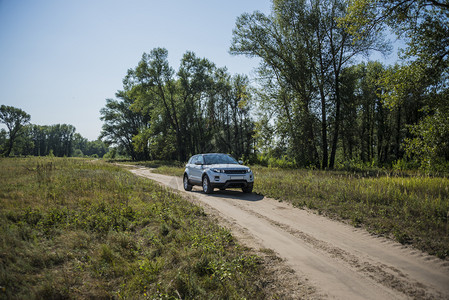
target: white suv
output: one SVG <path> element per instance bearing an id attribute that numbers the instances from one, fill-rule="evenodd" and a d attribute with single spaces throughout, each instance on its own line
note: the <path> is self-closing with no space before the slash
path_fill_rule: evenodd
<path id="1" fill-rule="evenodd" d="M 254 176 L 250 168 L 242 165 L 229 155 L 217 153 L 212 153 L 208 154 L 200 154 L 192 156 L 189 160 L 186 166 L 183 179 L 184 189 L 191 192 L 193 184 L 202 186 L 204 192 L 209 194 L 213 192 L 214 188 L 218 188 L 223 191 L 227 188 L 242 188 L 243 192 L 247 193 L 251 193 L 253 189 Z"/>

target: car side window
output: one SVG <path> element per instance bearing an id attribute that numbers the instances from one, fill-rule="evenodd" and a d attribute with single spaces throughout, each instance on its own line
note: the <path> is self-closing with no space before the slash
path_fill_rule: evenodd
<path id="1" fill-rule="evenodd" d="M 198 157 L 197 156 L 193 156 L 190 160 L 189 164 L 195 164 L 197 160 Z"/>
<path id="2" fill-rule="evenodd" d="M 199 155 L 198 158 L 198 160 L 197 160 L 200 164 L 204 164 L 204 160 L 202 155 Z"/>

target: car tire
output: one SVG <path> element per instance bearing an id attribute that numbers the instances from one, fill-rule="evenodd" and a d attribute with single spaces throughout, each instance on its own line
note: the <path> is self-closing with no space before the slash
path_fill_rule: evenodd
<path id="1" fill-rule="evenodd" d="M 252 193 L 253 189 L 253 183 L 248 183 L 248 185 L 247 186 L 242 188 L 242 191 L 245 193 Z"/>
<path id="2" fill-rule="evenodd" d="M 213 189 L 210 183 L 210 181 L 207 175 L 205 175 L 203 176 L 202 185 L 204 193 L 209 194 L 213 192 Z"/>
<path id="3" fill-rule="evenodd" d="M 183 183 L 184 188 L 186 191 L 190 191 L 192 190 L 192 186 L 189 182 L 187 174 L 184 174 Z"/>

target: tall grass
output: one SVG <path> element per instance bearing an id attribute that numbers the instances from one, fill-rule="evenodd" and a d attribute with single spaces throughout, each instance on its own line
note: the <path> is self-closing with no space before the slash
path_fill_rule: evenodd
<path id="1" fill-rule="evenodd" d="M 249 298 L 265 298 L 274 297 L 263 288 L 271 279 L 260 259 L 238 245 L 228 231 L 218 226 L 206 216 L 202 209 L 189 203 L 177 195 L 148 180 L 138 178 L 118 167 L 109 164 L 84 160 L 47 158 L 32 158 L 28 159 L 0 159 L 0 298 L 17 299 L 42 298 L 156 298 L 160 299 Z"/>
<path id="2" fill-rule="evenodd" d="M 182 177 L 184 173 L 185 169 L 184 167 L 166 166 L 160 166 L 152 171 L 152 172 L 162 174 L 173 176 L 177 176 Z"/>

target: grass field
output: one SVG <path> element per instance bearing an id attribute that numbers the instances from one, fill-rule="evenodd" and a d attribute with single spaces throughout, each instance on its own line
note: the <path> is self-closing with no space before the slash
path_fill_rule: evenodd
<path id="1" fill-rule="evenodd" d="M 283 201 L 287 201 L 300 208 L 306 207 L 314 210 L 318 213 L 348 222 L 357 227 L 364 227 L 370 232 L 392 238 L 403 244 L 410 244 L 417 248 L 442 258 L 447 258 L 449 254 L 449 179 L 444 177 L 434 177 L 422 175 L 415 172 L 405 173 L 389 173 L 384 170 L 365 172 L 323 171 L 283 169 L 254 166 L 251 168 L 255 174 L 254 192 Z M 182 176 L 184 168 L 173 166 L 161 166 L 154 171 L 171 175 Z"/>
<path id="2" fill-rule="evenodd" d="M 0 298 L 9 299 L 111 298 L 186 299 L 209 299 L 213 298 L 234 299 L 263 299 L 276 297 L 265 288 L 273 279 L 260 258 L 237 244 L 230 232 L 216 225 L 216 221 L 209 218 L 201 208 L 190 203 L 173 193 L 148 180 L 137 177 L 119 167 L 99 161 L 49 158 L 22 158 L 18 159 L 0 159 Z"/>

